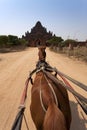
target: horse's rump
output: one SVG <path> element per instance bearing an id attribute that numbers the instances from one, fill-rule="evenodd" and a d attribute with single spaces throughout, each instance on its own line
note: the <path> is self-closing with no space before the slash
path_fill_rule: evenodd
<path id="1" fill-rule="evenodd" d="M 54 127 L 56 128 L 54 130 L 58 130 L 58 123 L 61 124 L 61 123 L 58 122 L 63 122 L 65 125 L 62 124 L 59 128 L 60 130 L 69 130 L 70 127 L 70 122 L 71 122 L 71 112 L 70 112 L 69 99 L 68 99 L 68 95 L 66 89 L 64 87 L 62 87 L 62 84 L 59 83 L 59 86 L 56 87 L 55 83 L 52 82 L 51 80 L 48 79 L 55 92 L 58 102 L 58 106 L 55 104 L 55 99 L 53 94 L 47 82 L 44 75 L 43 72 L 39 72 L 36 74 L 35 80 L 31 91 L 31 106 L 30 105 L 31 115 L 33 120 L 37 128 L 37 130 L 43 130 L 43 127 L 44 127 L 44 130 L 51 130 L 52 129 L 53 130 Z M 43 110 L 42 104 L 41 104 L 41 99 L 40 99 L 40 90 L 41 90 L 43 104 L 46 110 L 46 114 L 45 111 Z M 64 128 L 60 128 L 60 127 L 63 127 L 64 126 Z M 65 126 L 66 126 L 66 129 L 65 129 Z M 52 123 L 52 121 L 54 122 Z M 49 129 L 48 129 L 49 126 Z"/>
<path id="2" fill-rule="evenodd" d="M 60 110 L 56 105 L 55 103 L 51 103 L 51 105 L 50 103 L 46 113 L 43 126 L 43 130 L 67 130 L 66 126 L 66 122 L 63 114 Z"/>

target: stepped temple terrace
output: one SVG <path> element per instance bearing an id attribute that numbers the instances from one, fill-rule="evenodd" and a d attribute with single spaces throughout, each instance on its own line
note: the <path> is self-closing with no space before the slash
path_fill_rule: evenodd
<path id="1" fill-rule="evenodd" d="M 35 47 L 38 46 L 38 42 L 39 40 L 41 45 L 46 45 L 46 41 L 52 38 L 52 32 L 49 31 L 48 33 L 47 30 L 45 27 L 44 28 L 39 20 L 33 28 L 32 27 L 30 34 L 29 31 L 25 32 L 25 36 L 22 36 L 22 39 L 23 37 L 26 41 L 27 39 L 28 45 L 29 46 Z"/>

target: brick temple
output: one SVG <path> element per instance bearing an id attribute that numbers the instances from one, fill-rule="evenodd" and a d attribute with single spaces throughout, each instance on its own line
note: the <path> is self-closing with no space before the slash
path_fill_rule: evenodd
<path id="1" fill-rule="evenodd" d="M 42 45 L 46 45 L 46 41 L 52 38 L 52 32 L 49 31 L 48 33 L 47 30 L 45 27 L 43 27 L 40 21 L 39 20 L 33 28 L 32 27 L 30 34 L 29 31 L 25 32 L 25 36 L 22 36 L 22 38 L 26 39 L 28 42 L 28 46 L 37 47 L 39 42 L 41 46 Z"/>

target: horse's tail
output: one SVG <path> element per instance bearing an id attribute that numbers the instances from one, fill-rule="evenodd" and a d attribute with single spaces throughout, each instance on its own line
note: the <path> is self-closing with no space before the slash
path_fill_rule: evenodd
<path id="1" fill-rule="evenodd" d="M 50 103 L 46 112 L 46 113 L 43 126 L 45 128 L 42 130 L 67 130 L 66 127 L 65 119 L 63 114 L 56 105 L 55 103 Z"/>

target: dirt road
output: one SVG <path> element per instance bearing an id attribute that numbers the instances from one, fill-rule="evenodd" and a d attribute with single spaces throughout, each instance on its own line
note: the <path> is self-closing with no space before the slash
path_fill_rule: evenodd
<path id="1" fill-rule="evenodd" d="M 10 130 L 16 115 L 18 111 L 18 107 L 20 103 L 21 94 L 22 94 L 24 86 L 25 86 L 25 80 L 27 79 L 29 72 L 30 71 L 34 69 L 37 61 L 38 59 L 38 54 L 37 56 L 38 50 L 37 48 L 30 48 L 24 51 L 11 53 L 0 54 L 0 130 Z M 80 61 L 69 59 L 69 58 L 59 54 L 49 51 L 49 49 L 46 50 L 47 54 L 47 60 L 50 65 L 57 68 L 57 69 L 66 74 L 70 76 L 75 79 L 76 79 L 85 84 L 87 84 L 87 64 L 84 63 Z M 72 94 L 69 93 L 70 102 L 72 113 L 72 119 L 71 130 L 86 130 L 87 128 L 87 118 L 84 113 L 78 105 L 75 99 Z M 30 130 L 35 130 L 35 127 L 30 116 L 29 108 L 30 100 L 30 92 L 31 86 L 29 83 L 28 95 L 26 105 L 25 115 L 29 125 Z M 78 88 L 74 87 L 79 92 L 86 97 L 87 97 L 87 93 Z M 27 130 L 26 127 L 24 120 L 22 128 L 23 130 Z"/>

